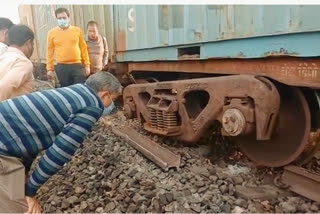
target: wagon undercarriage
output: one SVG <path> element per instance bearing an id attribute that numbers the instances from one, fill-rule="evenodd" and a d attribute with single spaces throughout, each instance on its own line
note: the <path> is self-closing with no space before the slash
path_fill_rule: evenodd
<path id="1" fill-rule="evenodd" d="M 142 83 L 128 86 L 124 92 L 124 103 L 125 113 L 128 118 L 138 117 L 147 131 L 160 135 L 171 136 L 187 143 L 196 143 L 214 121 L 219 121 L 222 126 L 222 134 L 233 138 L 240 148 L 249 158 L 262 165 L 274 167 L 283 166 L 293 162 L 298 163 L 303 163 L 311 157 L 319 146 L 308 142 L 310 130 L 318 128 L 319 106 L 318 91 L 286 85 L 275 81 L 271 81 L 265 77 L 252 75 L 229 75 L 174 81 L 157 82 L 156 77 L 136 81 Z M 301 72 L 297 67 L 291 66 L 291 75 L 286 78 L 276 73 L 270 73 L 277 79 L 296 86 Z M 304 76 L 303 85 L 315 86 L 318 79 L 318 61 L 313 59 L 310 65 L 315 66 L 316 70 L 309 71 L 315 76 Z M 238 70 L 245 70 L 241 65 Z M 132 69 L 137 65 L 131 65 Z M 237 59 L 234 64 L 237 65 Z"/>

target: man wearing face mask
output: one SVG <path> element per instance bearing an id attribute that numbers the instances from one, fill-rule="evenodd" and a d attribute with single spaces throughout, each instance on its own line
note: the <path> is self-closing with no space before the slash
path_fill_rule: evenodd
<path id="1" fill-rule="evenodd" d="M 0 55 L 6 51 L 7 51 L 8 47 L 7 45 L 8 41 L 7 42 L 8 32 L 9 28 L 13 26 L 13 24 L 10 20 L 6 18 L 0 17 Z"/>
<path id="2" fill-rule="evenodd" d="M 86 76 L 90 75 L 90 63 L 86 43 L 84 39 L 83 34 L 80 28 L 75 26 L 70 25 L 70 16 L 69 11 L 65 8 L 59 8 L 55 10 L 55 15 L 57 19 L 58 27 L 53 28 L 48 32 L 47 41 L 47 75 L 49 80 L 54 80 L 56 74 L 60 83 L 61 87 L 67 86 L 78 83 L 82 83 L 86 80 Z M 53 60 L 54 53 L 57 63 L 56 67 L 54 69 L 54 58 Z"/>
<path id="3" fill-rule="evenodd" d="M 35 196 L 38 190 L 46 181 L 60 170 L 66 163 L 70 161 L 76 151 L 90 132 L 92 127 L 101 116 L 104 108 L 110 106 L 113 101 L 122 93 L 122 87 L 119 81 L 111 74 L 107 72 L 99 72 L 92 75 L 86 80 L 85 84 L 76 84 L 71 86 L 48 90 L 40 91 L 10 99 L 0 103 L 0 213 L 20 213 L 24 212 L 31 213 L 41 213 L 41 208 Z M 43 149 L 44 153 L 29 178 L 25 178 L 25 171 L 28 172 L 33 161 Z"/>
<path id="4" fill-rule="evenodd" d="M 24 25 L 14 25 L 9 29 L 8 33 L 8 37 L 9 47 L 7 51 L 0 56 L 0 101 L 1 101 L 21 95 L 29 93 L 33 91 L 33 83 L 34 79 L 33 72 L 33 64 L 29 59 L 33 52 L 34 38 L 34 34 L 30 28 Z"/>

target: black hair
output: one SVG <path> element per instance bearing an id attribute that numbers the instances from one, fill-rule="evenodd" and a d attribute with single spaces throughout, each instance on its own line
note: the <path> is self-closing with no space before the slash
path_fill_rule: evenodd
<path id="1" fill-rule="evenodd" d="M 14 25 L 10 19 L 2 17 L 0 17 L 0 30 L 8 29 Z"/>
<path id="2" fill-rule="evenodd" d="M 97 22 L 95 21 L 89 21 L 87 24 L 87 28 L 90 26 L 94 26 L 94 25 L 98 28 L 99 27 Z"/>
<path id="3" fill-rule="evenodd" d="M 65 12 L 66 13 L 68 17 L 70 17 L 70 13 L 69 13 L 68 9 L 64 8 L 57 8 L 55 11 L 55 15 L 57 18 L 57 14 L 59 14 Z"/>
<path id="4" fill-rule="evenodd" d="M 10 28 L 8 32 L 8 39 L 9 45 L 16 45 L 20 47 L 20 46 L 24 45 L 26 41 L 31 40 L 33 41 L 34 39 L 34 33 L 28 26 L 20 24 L 19 25 L 15 25 Z"/>

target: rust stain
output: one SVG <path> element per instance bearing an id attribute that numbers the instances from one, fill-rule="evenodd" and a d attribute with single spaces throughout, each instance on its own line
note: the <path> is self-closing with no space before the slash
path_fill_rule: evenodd
<path id="1" fill-rule="evenodd" d="M 201 41 L 203 40 L 203 34 L 200 32 L 194 32 L 195 38 L 196 40 Z"/>
<path id="2" fill-rule="evenodd" d="M 126 49 L 126 35 L 124 31 L 120 31 L 119 33 L 118 31 L 117 40 L 117 51 L 125 51 Z"/>
<path id="3" fill-rule="evenodd" d="M 245 58 L 246 56 L 243 52 L 239 52 L 239 54 L 235 57 L 238 58 Z"/>
<path id="4" fill-rule="evenodd" d="M 296 57 L 301 55 L 299 53 L 293 52 L 289 53 L 286 49 L 282 48 L 278 51 L 266 52 L 262 55 L 265 57 L 280 56 L 294 56 Z"/>

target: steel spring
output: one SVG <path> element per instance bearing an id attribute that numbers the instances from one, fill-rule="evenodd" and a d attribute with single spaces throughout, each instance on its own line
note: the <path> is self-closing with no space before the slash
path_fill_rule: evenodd
<path id="1" fill-rule="evenodd" d="M 156 110 L 155 110 L 151 108 L 149 108 L 150 118 L 151 124 L 150 124 L 152 128 L 157 128 L 157 119 Z"/>
<path id="2" fill-rule="evenodd" d="M 160 129 L 163 129 L 164 127 L 163 112 L 164 111 L 158 110 L 156 111 L 157 119 L 157 124 Z"/>
<path id="3" fill-rule="evenodd" d="M 164 123 L 165 123 L 167 127 L 174 127 L 178 125 L 177 117 L 175 113 L 176 112 L 165 112 L 164 115 Z"/>

